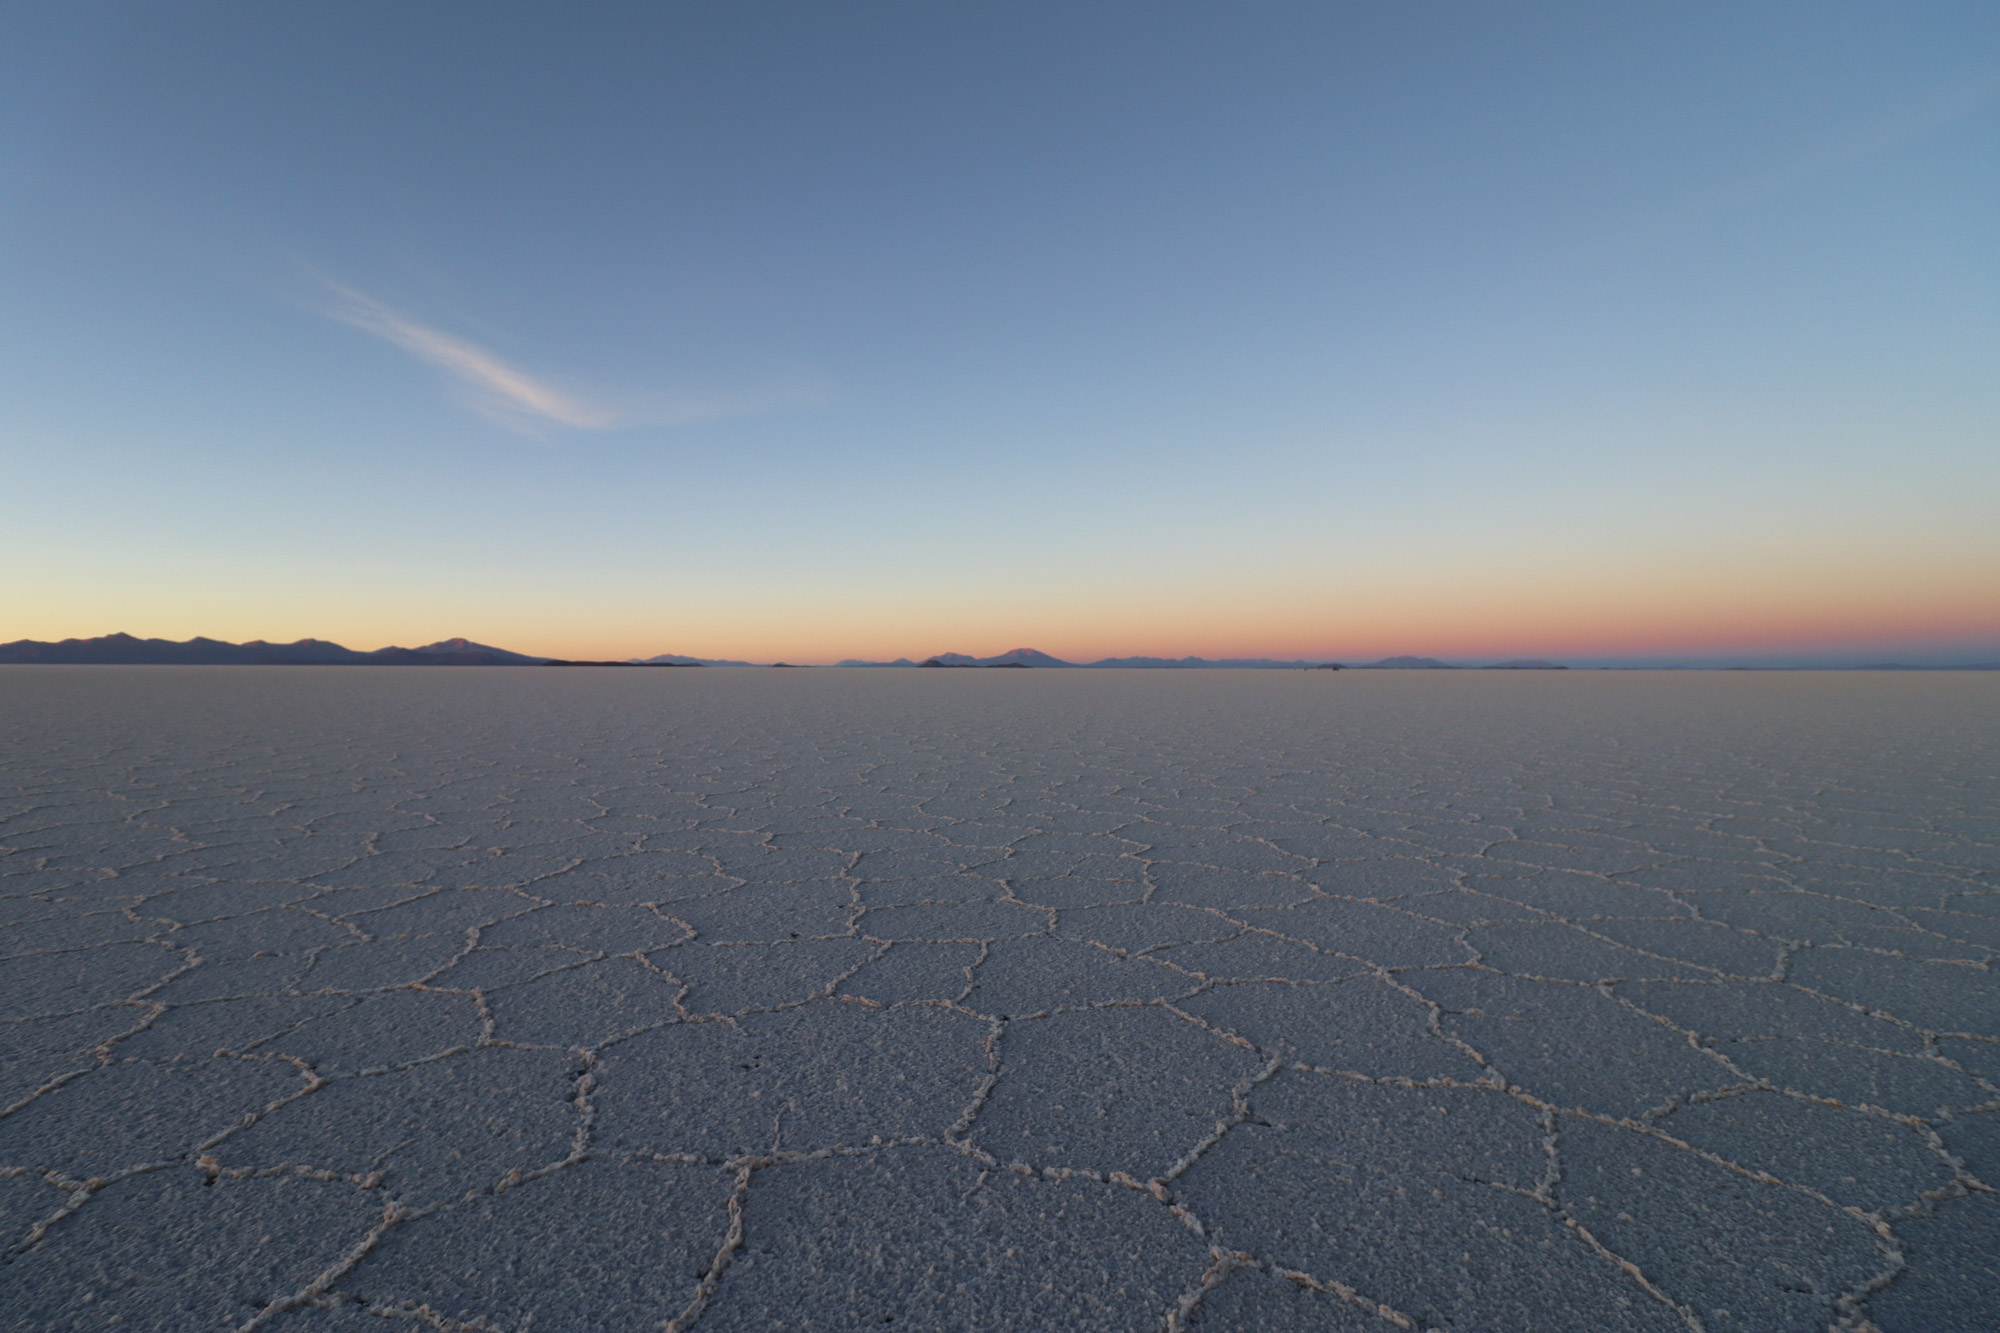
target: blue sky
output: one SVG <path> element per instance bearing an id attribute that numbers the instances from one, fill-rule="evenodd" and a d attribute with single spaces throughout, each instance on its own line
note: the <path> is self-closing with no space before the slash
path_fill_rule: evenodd
<path id="1" fill-rule="evenodd" d="M 2000 8 L 1971 5 L 1345 6 L 224 6 L 18 5 L 0 11 L 0 462 L 10 480 L 0 638 L 110 632 L 407 642 L 456 634 L 567 656 L 675 652 L 814 660 L 1035 646 L 1070 657 L 1116 654 L 1992 655 L 2000 633 Z"/>

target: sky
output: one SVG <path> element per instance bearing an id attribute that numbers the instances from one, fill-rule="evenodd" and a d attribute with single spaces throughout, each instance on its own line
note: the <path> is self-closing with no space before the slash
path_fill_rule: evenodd
<path id="1" fill-rule="evenodd" d="M 717 5 L 9 3 L 0 24 L 0 640 L 105 634 L 414 644 L 454 636 L 565 658 L 681 654 L 802 662 L 1037 648 L 1060 656 L 1551 657 L 1561 660 L 1996 660 L 2000 630 L 2000 5 L 1970 4 L 758 4 Z"/>

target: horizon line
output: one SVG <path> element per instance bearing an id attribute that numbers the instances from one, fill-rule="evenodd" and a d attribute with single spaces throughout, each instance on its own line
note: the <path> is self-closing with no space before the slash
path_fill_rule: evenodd
<path id="1" fill-rule="evenodd" d="M 1288 657 L 1118 654 L 1092 659 L 1066 659 L 1025 647 L 986 657 L 951 652 L 913 657 L 789 661 L 783 658 L 761 661 L 673 653 L 591 659 L 518 652 L 458 636 L 410 648 L 391 644 L 375 650 L 354 650 L 329 639 L 306 637 L 286 642 L 254 639 L 237 642 L 197 635 L 185 640 L 140 637 L 121 632 L 90 637 L 0 642 L 0 662 L 11 664 L 250 664 L 354 664 L 436 660 L 450 654 L 463 665 L 567 665 L 863 668 L 996 667 L 1055 669 L 1434 669 L 1935 670 L 2000 670 L 2000 647 L 1973 646 L 1944 650 L 1932 645 L 1875 645 L 1868 649 L 1764 650 L 1557 654 L 1391 654 L 1381 657 L 1317 655 Z M 284 656 L 256 658 L 254 653 L 279 654 L 300 649 Z M 143 647 L 152 649 L 149 655 L 131 656 Z"/>

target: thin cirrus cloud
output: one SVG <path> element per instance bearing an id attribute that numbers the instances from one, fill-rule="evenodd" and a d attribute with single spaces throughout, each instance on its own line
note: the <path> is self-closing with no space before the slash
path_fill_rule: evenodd
<path id="1" fill-rule="evenodd" d="M 416 322 L 386 304 L 346 286 L 329 281 L 325 285 L 341 302 L 326 314 L 396 346 L 453 377 L 469 392 L 472 407 L 508 425 L 555 424 L 583 430 L 603 430 L 626 423 L 619 414 L 576 397 L 509 365 L 490 352 L 469 341 Z"/>

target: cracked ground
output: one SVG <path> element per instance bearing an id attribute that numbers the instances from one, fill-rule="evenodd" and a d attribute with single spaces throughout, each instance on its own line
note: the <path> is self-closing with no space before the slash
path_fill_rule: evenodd
<path id="1" fill-rule="evenodd" d="M 0 679 L 1 1320 L 21 1329 L 487 1330 L 877 1328 L 1635 1330 L 1952 1330 L 2000 1326 L 2000 697 L 1989 675 L 1526 673 L 674 671 L 10 667 Z"/>

